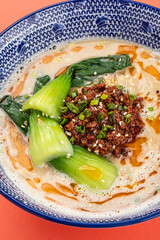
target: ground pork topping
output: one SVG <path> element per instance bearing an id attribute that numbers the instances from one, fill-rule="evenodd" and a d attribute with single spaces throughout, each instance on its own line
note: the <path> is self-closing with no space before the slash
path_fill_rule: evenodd
<path id="1" fill-rule="evenodd" d="M 143 102 L 143 98 L 127 93 L 126 95 L 123 90 L 123 86 L 120 85 L 111 87 L 106 85 L 105 83 L 99 83 L 89 87 L 83 87 L 79 93 L 76 89 L 71 92 L 66 99 L 66 105 L 60 109 L 62 111 L 62 115 L 60 121 L 64 128 L 66 136 L 68 137 L 73 144 L 81 146 L 95 153 L 105 155 L 111 153 L 116 157 L 127 156 L 129 150 L 124 144 L 135 141 L 136 137 L 142 130 L 144 125 L 141 119 L 140 114 L 143 107 L 142 100 Z"/>

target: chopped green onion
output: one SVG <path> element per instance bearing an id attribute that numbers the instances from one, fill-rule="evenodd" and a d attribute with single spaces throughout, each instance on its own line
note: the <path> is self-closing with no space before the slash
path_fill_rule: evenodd
<path id="1" fill-rule="evenodd" d="M 86 117 L 87 118 L 91 116 L 91 113 L 89 109 L 85 109 L 83 112 L 83 113 Z"/>
<path id="2" fill-rule="evenodd" d="M 103 77 L 99 77 L 98 80 L 99 83 L 102 83 L 104 79 Z"/>
<path id="3" fill-rule="evenodd" d="M 91 100 L 90 105 L 98 105 L 99 103 L 99 99 L 93 99 L 95 100 Z"/>
<path id="4" fill-rule="evenodd" d="M 119 110 L 117 111 L 123 111 L 124 107 L 123 109 L 123 106 L 119 105 L 117 109 Z"/>
<path id="5" fill-rule="evenodd" d="M 85 126 L 83 125 L 79 126 L 76 126 L 76 131 L 81 133 L 84 134 L 85 132 Z"/>
<path id="6" fill-rule="evenodd" d="M 74 113 L 78 114 L 79 112 L 79 108 L 74 105 L 74 104 L 70 102 L 71 103 L 68 103 L 66 104 L 70 110 L 71 111 Z"/>
<path id="7" fill-rule="evenodd" d="M 73 98 L 77 97 L 78 93 L 78 91 L 79 90 L 75 89 L 73 91 L 69 93 L 69 96 Z"/>
<path id="8" fill-rule="evenodd" d="M 104 139 L 107 135 L 107 133 L 105 131 L 101 130 L 97 136 L 97 139 Z"/>
<path id="9" fill-rule="evenodd" d="M 110 109 L 115 109 L 116 107 L 117 106 L 113 103 L 109 103 L 108 105 L 107 103 L 107 109 L 112 110 Z"/>
<path id="10" fill-rule="evenodd" d="M 124 116 L 126 123 L 129 123 L 130 121 L 131 114 L 126 114 L 128 115 Z"/>
<path id="11" fill-rule="evenodd" d="M 87 104 L 87 100 L 82 100 L 84 101 L 79 101 L 78 103 L 78 107 L 80 111 L 83 111 L 85 107 Z"/>
<path id="12" fill-rule="evenodd" d="M 88 91 L 86 89 L 83 93 L 83 95 L 86 95 Z"/>
<path id="13" fill-rule="evenodd" d="M 67 107 L 61 107 L 59 108 L 60 112 L 63 112 L 64 113 L 68 111 L 70 109 Z"/>
<path id="14" fill-rule="evenodd" d="M 127 106 L 124 106 L 124 110 L 127 110 Z"/>
<path id="15" fill-rule="evenodd" d="M 70 141 L 73 145 L 74 141 L 74 137 L 71 137 Z"/>
<path id="16" fill-rule="evenodd" d="M 25 94 L 24 97 L 26 99 L 30 97 L 28 94 Z"/>
<path id="17" fill-rule="evenodd" d="M 104 120 L 103 113 L 102 112 L 98 114 L 97 119 L 99 123 L 103 121 Z"/>
<path id="18" fill-rule="evenodd" d="M 148 109 L 149 111 L 153 111 L 155 109 L 153 107 L 149 107 Z"/>
<path id="19" fill-rule="evenodd" d="M 117 89 L 121 90 L 125 88 L 121 85 L 119 85 L 118 84 Z"/>
<path id="20" fill-rule="evenodd" d="M 81 114 L 80 112 L 79 117 L 80 120 L 84 120 L 85 116 L 82 112 Z"/>
<path id="21" fill-rule="evenodd" d="M 152 115 L 151 115 L 147 117 L 147 119 L 153 121 L 154 120 L 154 116 Z"/>
<path id="22" fill-rule="evenodd" d="M 59 124 L 62 125 L 66 125 L 64 124 L 68 123 L 68 119 L 67 119 L 63 117 L 60 119 L 59 120 Z"/>
<path id="23" fill-rule="evenodd" d="M 108 97 L 108 95 L 104 94 L 103 93 L 101 97 L 99 97 L 103 100 L 106 100 Z"/>
<path id="24" fill-rule="evenodd" d="M 112 132 L 114 129 L 114 127 L 109 125 L 103 125 L 102 128 L 103 131 L 107 131 L 107 129 L 111 130 Z"/>
<path id="25" fill-rule="evenodd" d="M 115 114 L 113 113 L 115 112 L 111 111 L 107 113 L 109 116 Z"/>
<path id="26" fill-rule="evenodd" d="M 133 102 L 133 100 L 137 97 L 139 97 L 137 95 L 129 94 L 130 97 L 129 97 L 132 102 Z"/>

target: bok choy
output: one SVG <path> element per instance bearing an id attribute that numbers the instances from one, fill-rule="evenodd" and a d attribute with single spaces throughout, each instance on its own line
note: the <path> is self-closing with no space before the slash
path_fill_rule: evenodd
<path id="1" fill-rule="evenodd" d="M 81 147 L 73 145 L 74 153 L 74 155 L 69 158 L 65 157 L 67 156 L 60 157 L 51 161 L 50 160 L 50 164 L 58 170 L 66 174 L 72 178 L 78 183 L 83 185 L 87 185 L 91 188 L 96 188 L 100 190 L 102 190 L 109 189 L 112 184 L 115 180 L 118 175 L 117 168 L 105 158 L 90 152 Z"/>
<path id="2" fill-rule="evenodd" d="M 43 116 L 40 112 L 36 111 L 33 111 L 30 116 L 29 119 L 30 126 L 29 133 L 29 148 L 32 161 L 35 166 L 37 166 L 43 163 L 51 160 L 51 159 L 63 156 L 69 156 L 73 155 L 73 148 L 69 140 L 66 136 L 59 124 L 55 120 L 48 117 Z"/>
<path id="3" fill-rule="evenodd" d="M 62 74 L 54 80 L 50 82 L 46 85 L 43 87 L 30 98 L 26 101 L 22 108 L 23 110 L 32 109 L 38 110 L 57 120 L 61 113 L 60 112 L 59 108 L 64 105 L 64 101 L 66 97 L 67 96 L 71 86 L 72 72 L 67 72 L 63 74 Z"/>

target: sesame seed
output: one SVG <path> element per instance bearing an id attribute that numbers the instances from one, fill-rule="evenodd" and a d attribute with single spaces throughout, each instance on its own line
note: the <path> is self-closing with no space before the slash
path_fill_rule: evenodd
<path id="1" fill-rule="evenodd" d="M 18 110 L 21 112 L 24 110 L 20 109 Z"/>
<path id="2" fill-rule="evenodd" d="M 97 145 L 102 148 L 103 147 L 102 144 Z"/>
<path id="3" fill-rule="evenodd" d="M 92 146 L 95 147 L 96 147 L 97 144 L 96 143 Z"/>
<path id="4" fill-rule="evenodd" d="M 99 154 L 99 150 L 97 150 L 93 151 L 97 154 Z"/>
<path id="5" fill-rule="evenodd" d="M 125 133 L 125 137 L 128 137 L 130 135 L 126 134 Z"/>
<path id="6" fill-rule="evenodd" d="M 89 147 L 88 150 L 89 151 L 91 152 L 91 149 Z"/>
<path id="7" fill-rule="evenodd" d="M 50 116 L 50 118 L 54 118 L 54 116 Z"/>
<path id="8" fill-rule="evenodd" d="M 127 111 L 126 113 L 125 111 L 123 115 L 127 115 Z"/>
<path id="9" fill-rule="evenodd" d="M 42 112 L 43 117 L 44 116 L 44 112 Z"/>
<path id="10" fill-rule="evenodd" d="M 46 114 L 46 117 L 48 117 L 48 114 Z"/>
<path id="11" fill-rule="evenodd" d="M 63 140 L 61 140 L 61 143 L 64 144 Z"/>
<path id="12" fill-rule="evenodd" d="M 132 83 L 131 82 L 131 86 L 134 86 L 136 84 Z"/>
<path id="13" fill-rule="evenodd" d="M 62 101 L 65 102 L 65 99 Z"/>
<path id="14" fill-rule="evenodd" d="M 86 101 L 87 99 L 87 97 L 85 96 L 83 96 Z"/>
<path id="15" fill-rule="evenodd" d="M 65 133 L 69 136 L 71 136 L 71 133 L 67 131 Z"/>
<path id="16" fill-rule="evenodd" d="M 119 134 L 118 132 L 117 136 L 121 136 L 120 132 Z"/>
<path id="17" fill-rule="evenodd" d="M 121 126 L 123 122 L 124 121 L 120 121 L 119 124 Z"/>
<path id="18" fill-rule="evenodd" d="M 115 145 L 113 145 L 112 148 L 115 149 Z"/>
<path id="19" fill-rule="evenodd" d="M 97 75 L 97 72 L 95 70 L 94 75 Z"/>
<path id="20" fill-rule="evenodd" d="M 25 126 L 23 125 L 20 126 L 23 128 L 25 128 Z"/>
<path id="21" fill-rule="evenodd" d="M 60 128 L 63 128 L 62 124 L 61 126 L 60 124 Z"/>
<path id="22" fill-rule="evenodd" d="M 115 89 L 114 88 L 113 93 L 115 93 Z"/>
<path id="23" fill-rule="evenodd" d="M 39 113 L 37 116 L 38 117 L 40 117 Z"/>
<path id="24" fill-rule="evenodd" d="M 74 122 L 77 120 L 73 119 L 71 120 Z"/>
<path id="25" fill-rule="evenodd" d="M 19 102 L 23 103 L 25 101 L 23 100 L 19 100 Z"/>
<path id="26" fill-rule="evenodd" d="M 122 96 L 120 100 L 123 101 L 123 97 Z"/>
<path id="27" fill-rule="evenodd" d="M 70 158 L 71 156 L 70 152 L 69 154 L 68 152 L 66 155 L 66 158 Z"/>

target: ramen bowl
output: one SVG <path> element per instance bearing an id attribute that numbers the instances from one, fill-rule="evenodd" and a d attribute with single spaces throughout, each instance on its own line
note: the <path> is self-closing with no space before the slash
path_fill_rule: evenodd
<path id="1" fill-rule="evenodd" d="M 37 11 L 25 17 L 14 24 L 1 33 L 0 38 L 0 77 L 1 87 L 6 82 L 17 66 L 23 64 L 25 61 L 41 51 L 49 48 L 53 49 L 61 43 L 67 42 L 86 40 L 91 40 L 101 38 L 125 40 L 148 47 L 157 52 L 160 52 L 160 10 L 140 3 L 122 0 L 74 0 L 65 2 L 47 7 Z M 0 193 L 9 200 L 23 209 L 33 214 L 48 220 L 73 226 L 88 227 L 115 227 L 133 224 L 154 218 L 160 216 L 160 202 L 149 206 L 147 210 L 143 211 L 139 211 L 133 214 L 127 214 L 127 216 L 115 217 L 107 219 L 97 218 L 95 219 L 64 215 L 55 211 L 54 210 L 35 201 L 29 197 L 13 183 L 11 179 L 6 175 L 2 166 L 0 166 Z"/>

